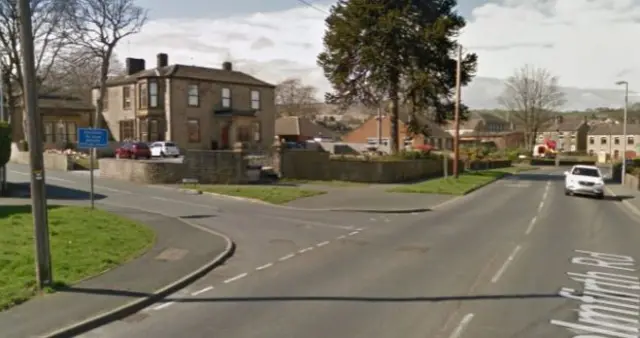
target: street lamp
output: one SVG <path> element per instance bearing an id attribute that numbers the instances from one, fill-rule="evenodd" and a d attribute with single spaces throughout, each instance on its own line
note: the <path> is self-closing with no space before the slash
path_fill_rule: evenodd
<path id="1" fill-rule="evenodd" d="M 624 103 L 623 116 L 623 158 L 622 165 L 621 182 L 624 186 L 625 183 L 626 169 L 626 156 L 627 134 L 627 123 L 628 101 L 628 81 L 618 81 L 615 85 L 624 85 L 625 89 Z"/>

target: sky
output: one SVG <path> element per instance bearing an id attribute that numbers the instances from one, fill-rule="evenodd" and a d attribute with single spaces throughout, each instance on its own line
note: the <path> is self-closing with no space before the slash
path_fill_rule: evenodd
<path id="1" fill-rule="evenodd" d="M 640 63 L 640 45 L 635 43 L 640 31 L 640 0 L 461 0 L 458 10 L 469 21 L 459 39 L 466 51 L 477 53 L 479 57 L 478 76 L 504 79 L 525 64 L 546 68 L 560 79 L 560 85 L 583 88 L 616 89 L 615 82 L 623 79 L 630 83 L 630 91 L 640 88 Z M 139 5 L 149 9 L 149 21 L 142 32 L 122 42 L 116 51 L 121 58 L 130 57 L 146 58 L 148 67 L 154 66 L 156 54 L 163 52 L 169 54 L 169 63 L 189 64 L 217 67 L 224 61 L 232 61 L 235 69 L 248 72 L 274 84 L 288 77 L 299 77 L 305 82 L 319 88 L 321 93 L 331 89 L 316 63 L 316 55 L 322 51 L 324 20 L 333 1 L 308 1 L 314 6 L 308 6 L 296 0 L 245 0 L 223 1 L 183 0 L 175 2 L 152 0 L 137 0 Z"/>

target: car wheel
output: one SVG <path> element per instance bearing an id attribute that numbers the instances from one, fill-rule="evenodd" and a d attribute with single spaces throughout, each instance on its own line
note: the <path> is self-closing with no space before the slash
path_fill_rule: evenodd
<path id="1" fill-rule="evenodd" d="M 604 194 L 602 193 L 603 194 L 598 194 L 597 197 L 597 199 L 604 199 Z"/>
<path id="2" fill-rule="evenodd" d="M 174 155 L 174 158 L 179 158 L 180 155 Z"/>
<path id="3" fill-rule="evenodd" d="M 166 154 L 163 152 L 161 152 L 160 155 L 163 159 L 164 158 L 166 157 Z"/>
<path id="4" fill-rule="evenodd" d="M 567 189 L 565 189 L 565 195 L 567 196 L 571 196 L 571 191 Z"/>

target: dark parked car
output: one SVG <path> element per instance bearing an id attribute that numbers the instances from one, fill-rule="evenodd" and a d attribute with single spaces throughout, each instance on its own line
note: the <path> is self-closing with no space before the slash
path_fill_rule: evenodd
<path id="1" fill-rule="evenodd" d="M 124 143 L 121 147 L 117 148 L 115 154 L 118 159 L 122 158 L 141 159 L 139 158 L 150 159 L 151 157 L 151 151 L 149 147 L 146 143 L 138 142 L 133 143 Z"/>

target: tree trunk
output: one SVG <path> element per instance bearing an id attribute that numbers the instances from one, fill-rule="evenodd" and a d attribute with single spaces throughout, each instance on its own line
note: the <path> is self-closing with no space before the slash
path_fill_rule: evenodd
<path id="1" fill-rule="evenodd" d="M 391 103 L 390 112 L 390 138 L 389 142 L 390 146 L 390 152 L 393 156 L 399 152 L 399 92 L 399 76 L 393 76 L 392 87 L 389 93 L 389 98 Z"/>

